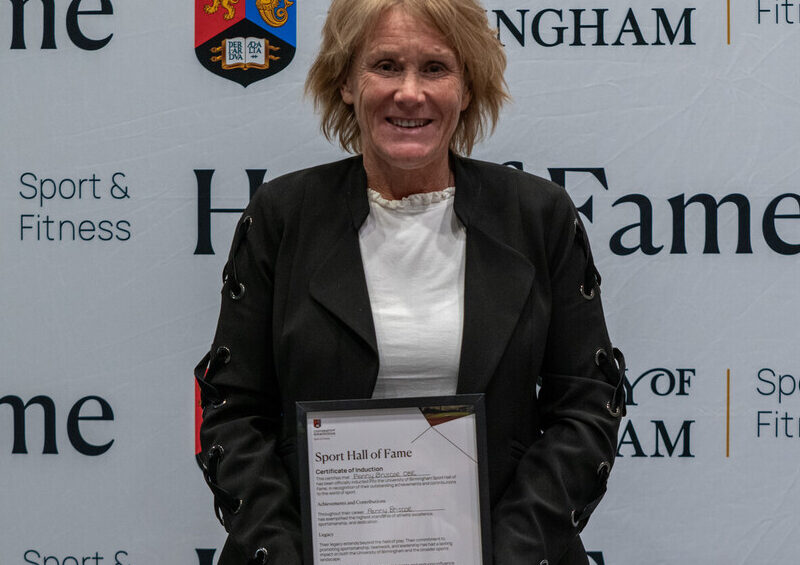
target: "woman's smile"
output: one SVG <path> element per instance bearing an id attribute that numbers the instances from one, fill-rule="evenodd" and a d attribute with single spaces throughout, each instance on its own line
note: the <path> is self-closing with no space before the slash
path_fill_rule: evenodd
<path id="1" fill-rule="evenodd" d="M 419 128 L 423 127 L 431 123 L 433 120 L 423 119 L 413 119 L 391 118 L 387 118 L 387 121 L 393 125 L 404 129 Z"/>

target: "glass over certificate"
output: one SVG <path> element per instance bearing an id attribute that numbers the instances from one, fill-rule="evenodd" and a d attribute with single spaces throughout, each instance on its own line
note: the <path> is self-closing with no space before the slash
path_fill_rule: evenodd
<path id="1" fill-rule="evenodd" d="M 338 563 L 350 565 L 477 565 L 491 562 L 484 414 L 482 394 L 446 397 L 298 403 L 298 450 L 300 463 L 305 562 L 315 564 Z"/>

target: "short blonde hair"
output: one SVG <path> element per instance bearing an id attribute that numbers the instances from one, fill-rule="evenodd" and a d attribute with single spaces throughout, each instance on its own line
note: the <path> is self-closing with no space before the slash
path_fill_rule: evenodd
<path id="1" fill-rule="evenodd" d="M 361 135 L 353 108 L 342 100 L 340 89 L 346 80 L 357 52 L 382 13 L 391 7 L 400 6 L 411 14 L 429 23 L 441 33 L 453 49 L 463 66 L 465 83 L 471 95 L 470 103 L 462 113 L 450 144 L 451 151 L 469 155 L 475 143 L 494 130 L 502 105 L 509 97 L 503 74 L 506 66 L 506 55 L 494 29 L 490 29 L 485 11 L 477 0 L 332 0 L 322 32 L 322 41 L 320 50 L 309 72 L 305 85 L 306 94 L 312 97 L 315 108 L 321 113 L 323 134 L 331 141 L 336 137 L 344 149 L 351 152 L 359 152 L 361 148 Z"/>

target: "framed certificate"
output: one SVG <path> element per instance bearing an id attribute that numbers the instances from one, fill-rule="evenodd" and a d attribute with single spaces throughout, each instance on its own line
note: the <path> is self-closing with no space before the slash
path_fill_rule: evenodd
<path id="1" fill-rule="evenodd" d="M 491 563 L 491 550 L 484 404 L 482 394 L 444 397 L 306 402 L 297 402 L 300 485 L 305 563 L 317 565 L 332 563 L 351 565 L 478 565 Z"/>

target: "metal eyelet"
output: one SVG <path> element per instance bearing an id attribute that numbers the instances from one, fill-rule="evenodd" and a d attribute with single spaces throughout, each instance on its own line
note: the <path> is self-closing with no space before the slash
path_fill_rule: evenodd
<path id="1" fill-rule="evenodd" d="M 215 358 L 219 358 L 222 363 L 226 364 L 230 361 L 231 357 L 231 353 L 230 349 L 226 346 L 219 346 L 216 351 Z"/>
<path id="2" fill-rule="evenodd" d="M 248 215 L 243 218 L 242 223 L 245 227 L 245 232 L 248 232 L 251 228 L 253 223 L 253 219 L 252 217 Z"/>
<path id="3" fill-rule="evenodd" d="M 572 526 L 576 528 L 580 527 L 579 526 L 579 522 L 576 519 L 576 511 L 572 510 L 570 517 Z"/>
<path id="4" fill-rule="evenodd" d="M 232 290 L 230 291 L 230 295 L 233 300 L 237 301 L 241 299 L 245 293 L 245 288 L 244 284 L 240 283 L 239 282 L 238 290 Z"/>
<path id="5" fill-rule="evenodd" d="M 609 462 L 607 461 L 603 461 L 599 466 L 597 472 L 598 475 L 601 476 L 605 475 L 607 476 L 610 474 L 611 466 Z"/>
<path id="6" fill-rule="evenodd" d="M 539 565 L 549 565 L 549 561 L 545 559 L 545 560 L 540 561 Z"/>
<path id="7" fill-rule="evenodd" d="M 214 444 L 209 448 L 208 455 L 209 459 L 217 457 L 221 459 L 224 455 L 224 450 L 222 446 L 218 444 Z"/>
<path id="8" fill-rule="evenodd" d="M 266 565 L 268 558 L 268 551 L 265 547 L 261 547 L 254 553 L 254 558 L 260 560 L 261 565 Z"/>
<path id="9" fill-rule="evenodd" d="M 598 367 L 602 364 L 602 358 L 606 358 L 606 360 L 608 356 L 607 353 L 604 348 L 599 348 L 596 352 L 594 357 L 595 363 Z"/>
<path id="10" fill-rule="evenodd" d="M 230 509 L 230 513 L 234 515 L 238 514 L 238 513 L 241 508 L 243 503 L 243 499 L 237 499 L 237 504 L 235 508 Z"/>
<path id="11" fill-rule="evenodd" d="M 594 288 L 590 289 L 589 293 L 587 294 L 584 289 L 584 285 L 580 285 L 580 294 L 582 295 L 584 299 L 588 300 L 592 300 L 595 296 L 595 290 Z"/>
<path id="12" fill-rule="evenodd" d="M 619 418 L 621 416 L 622 410 L 620 406 L 618 406 L 614 409 L 611 405 L 610 401 L 606 403 L 606 407 L 610 415 L 615 418 Z"/>
<path id="13" fill-rule="evenodd" d="M 226 399 L 219 400 L 221 401 L 211 403 L 210 407 L 216 409 L 217 409 L 223 406 L 227 403 Z"/>

